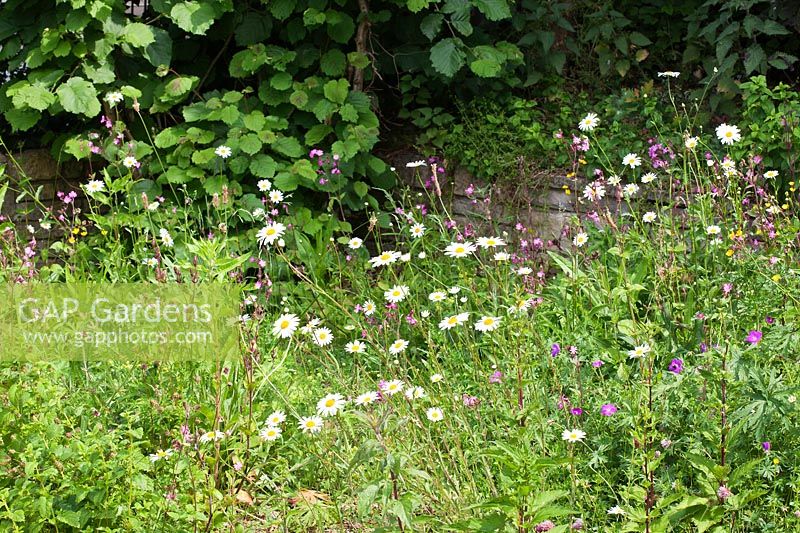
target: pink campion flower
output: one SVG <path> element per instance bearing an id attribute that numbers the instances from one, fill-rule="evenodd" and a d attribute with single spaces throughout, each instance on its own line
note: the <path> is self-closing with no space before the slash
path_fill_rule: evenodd
<path id="1" fill-rule="evenodd" d="M 553 522 L 549 520 L 544 520 L 535 526 L 534 531 L 538 533 L 542 532 L 546 532 L 551 530 L 556 526 Z"/>
<path id="2" fill-rule="evenodd" d="M 475 397 L 476 396 L 471 396 L 466 393 L 462 395 L 462 401 L 463 405 L 469 408 L 473 408 L 477 407 L 480 402 L 479 398 Z"/>
<path id="3" fill-rule="evenodd" d="M 608 417 L 613 416 L 619 409 L 613 404 L 609 403 L 610 404 L 603 404 L 600 409 L 600 415 Z"/>
<path id="4" fill-rule="evenodd" d="M 409 314 L 405 317 L 406 322 L 410 325 L 413 326 L 417 324 L 417 321 L 414 316 L 414 312 L 412 309 Z"/>
<path id="5" fill-rule="evenodd" d="M 309 153 L 309 158 L 320 157 L 325 154 L 322 150 L 318 149 L 314 148 L 316 149 L 312 149 Z"/>
<path id="6" fill-rule="evenodd" d="M 445 224 L 446 229 L 452 229 L 457 227 L 457 223 L 453 220 L 450 219 L 446 221 Z"/>
<path id="7" fill-rule="evenodd" d="M 578 407 L 575 407 L 571 409 L 570 412 L 573 416 L 580 416 L 584 413 L 583 412 L 582 408 Z"/>
<path id="8" fill-rule="evenodd" d="M 728 296 L 731 291 L 732 291 L 733 285 L 730 283 L 724 283 L 722 286 L 723 295 Z"/>
<path id="9" fill-rule="evenodd" d="M 763 335 L 761 331 L 757 330 L 751 330 L 748 335 L 745 339 L 745 341 L 750 343 L 752 344 L 756 344 L 760 342 L 762 338 Z"/>
<path id="10" fill-rule="evenodd" d="M 474 194 L 475 190 L 475 188 L 473 184 L 470 184 L 464 191 L 467 196 L 470 196 Z"/>
<path id="11" fill-rule="evenodd" d="M 726 486 L 722 485 L 717 489 L 717 497 L 723 502 L 732 496 L 733 496 L 733 493 Z"/>
<path id="12" fill-rule="evenodd" d="M 593 360 L 591 364 L 594 368 L 598 368 L 602 366 L 603 366 L 604 362 L 601 360 Z"/>
<path id="13" fill-rule="evenodd" d="M 498 384 L 502 382 L 503 375 L 501 371 L 496 371 L 490 376 L 489 380 L 489 384 Z"/>
<path id="14" fill-rule="evenodd" d="M 524 231 L 525 229 L 525 227 L 519 222 L 518 221 L 515 225 L 515 229 L 518 231 Z"/>

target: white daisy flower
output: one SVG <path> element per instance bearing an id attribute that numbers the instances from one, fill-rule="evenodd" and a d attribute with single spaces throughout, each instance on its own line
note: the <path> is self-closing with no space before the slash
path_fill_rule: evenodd
<path id="1" fill-rule="evenodd" d="M 687 137 L 684 144 L 687 149 L 692 150 L 696 148 L 698 144 L 699 140 L 699 138 L 695 136 L 691 136 Z"/>
<path id="2" fill-rule="evenodd" d="M 389 350 L 389 354 L 396 355 L 404 351 L 409 345 L 409 341 L 402 339 L 397 339 L 390 345 Z"/>
<path id="3" fill-rule="evenodd" d="M 333 336 L 330 329 L 325 327 L 320 328 L 316 328 L 313 332 L 314 343 L 321 347 L 327 346 L 329 344 L 333 341 Z"/>
<path id="4" fill-rule="evenodd" d="M 371 316 L 376 311 L 376 307 L 375 303 L 371 300 L 367 300 L 362 306 L 365 316 Z"/>
<path id="5" fill-rule="evenodd" d="M 456 258 L 462 258 L 466 257 L 472 253 L 476 251 L 476 247 L 472 242 L 466 241 L 462 243 L 454 242 L 448 245 L 445 249 L 445 255 L 449 257 Z"/>
<path id="6" fill-rule="evenodd" d="M 666 71 L 664 72 L 659 72 L 657 76 L 662 78 L 665 77 L 677 78 L 680 76 L 680 72 L 672 71 Z"/>
<path id="7" fill-rule="evenodd" d="M 303 433 L 318 433 L 322 428 L 324 422 L 321 417 L 317 416 L 312 416 L 308 417 L 303 417 L 299 419 L 298 425 L 299 429 L 301 429 Z"/>
<path id="8" fill-rule="evenodd" d="M 648 172 L 642 176 L 641 181 L 646 184 L 654 181 L 658 178 L 656 174 L 652 172 Z"/>
<path id="9" fill-rule="evenodd" d="M 409 162 L 404 165 L 408 168 L 415 168 L 425 166 L 427 165 L 426 161 L 422 160 L 418 160 L 416 161 Z"/>
<path id="10" fill-rule="evenodd" d="M 508 261 L 510 258 L 510 254 L 506 252 L 498 252 L 494 254 L 493 258 L 494 260 L 499 262 Z"/>
<path id="11" fill-rule="evenodd" d="M 716 135 L 722 144 L 727 145 L 731 145 L 740 140 L 741 136 L 740 129 L 736 126 L 723 123 L 716 128 Z"/>
<path id="12" fill-rule="evenodd" d="M 636 195 L 639 190 L 639 186 L 633 183 L 628 183 L 623 188 L 623 193 L 625 197 L 630 198 Z"/>
<path id="13" fill-rule="evenodd" d="M 257 182 L 257 186 L 260 192 L 266 192 L 270 190 L 272 186 L 270 180 L 266 179 L 262 179 Z"/>
<path id="14" fill-rule="evenodd" d="M 432 407 L 426 410 L 426 418 L 432 422 L 439 422 L 444 418 L 442 409 L 436 407 Z"/>
<path id="15" fill-rule="evenodd" d="M 259 433 L 259 435 L 263 440 L 268 441 L 273 441 L 277 440 L 281 437 L 282 433 L 282 429 L 277 426 L 268 426 L 262 429 Z"/>
<path id="16" fill-rule="evenodd" d="M 357 237 L 352 237 L 348 242 L 348 247 L 353 250 L 360 249 L 363 245 L 363 241 L 362 239 Z"/>
<path id="17" fill-rule="evenodd" d="M 628 351 L 629 358 L 633 359 L 638 358 L 644 358 L 647 354 L 651 352 L 651 348 L 648 343 L 643 343 L 643 344 L 636 346 L 631 350 Z"/>
<path id="18" fill-rule="evenodd" d="M 323 416 L 333 416 L 343 409 L 346 404 L 344 397 L 340 394 L 334 392 L 333 394 L 329 394 L 319 400 L 317 404 L 317 412 Z"/>
<path id="19" fill-rule="evenodd" d="M 614 174 L 609 177 L 607 181 L 609 185 L 616 186 L 617 186 L 621 183 L 621 179 L 618 175 Z"/>
<path id="20" fill-rule="evenodd" d="M 268 416 L 266 422 L 268 426 L 277 426 L 281 424 L 286 420 L 286 416 L 284 412 L 280 410 L 276 410 Z"/>
<path id="21" fill-rule="evenodd" d="M 385 393 L 391 396 L 403 390 L 406 384 L 401 380 L 392 380 L 384 384 L 381 390 Z"/>
<path id="22" fill-rule="evenodd" d="M 581 131 L 590 131 L 594 130 L 599 123 L 598 117 L 596 113 L 589 113 L 580 121 L 578 126 Z"/>
<path id="23" fill-rule="evenodd" d="M 282 191 L 275 189 L 274 189 L 269 192 L 269 198 L 272 203 L 279 203 L 283 201 L 284 201 L 284 196 Z"/>
<path id="24" fill-rule="evenodd" d="M 113 91 L 108 93 L 107 93 L 104 99 L 108 102 L 111 107 L 113 107 L 118 103 L 123 101 L 124 97 L 122 93 L 118 91 Z"/>
<path id="25" fill-rule="evenodd" d="M 399 259 L 402 254 L 396 251 L 385 251 L 380 254 L 370 259 L 369 262 L 374 269 L 380 266 L 385 266 L 391 264 L 395 262 Z"/>
<path id="26" fill-rule="evenodd" d="M 128 156 L 123 159 L 123 166 L 124 166 L 129 169 L 134 167 L 138 167 L 139 163 L 135 157 L 131 156 Z"/>
<path id="27" fill-rule="evenodd" d="M 420 223 L 416 223 L 411 226 L 410 230 L 409 230 L 412 237 L 417 238 L 422 237 L 424 234 L 426 229 L 424 225 Z"/>
<path id="28" fill-rule="evenodd" d="M 201 443 L 205 443 L 215 441 L 213 442 L 219 441 L 225 438 L 225 433 L 220 431 L 212 431 L 207 432 L 200 436 L 199 440 Z"/>
<path id="29" fill-rule="evenodd" d="M 488 332 L 496 330 L 499 326 L 501 318 L 497 317 L 487 316 L 483 316 L 479 321 L 475 322 L 474 327 L 477 331 L 484 332 Z"/>
<path id="30" fill-rule="evenodd" d="M 710 225 L 706 227 L 706 231 L 707 235 L 720 235 L 721 231 L 721 230 L 720 226 L 716 225 Z"/>
<path id="31" fill-rule="evenodd" d="M 771 171 L 767 171 L 764 173 L 764 177 L 768 179 L 773 179 L 777 177 L 779 175 L 778 171 L 774 170 L 769 170 Z"/>
<path id="32" fill-rule="evenodd" d="M 378 393 L 375 391 L 370 391 L 361 394 L 355 398 L 354 403 L 358 406 L 363 406 L 371 404 L 377 401 L 379 397 Z"/>
<path id="33" fill-rule="evenodd" d="M 294 314 L 282 314 L 274 323 L 272 333 L 281 338 L 287 338 L 291 337 L 299 325 L 300 321 L 298 317 Z"/>
<path id="34" fill-rule="evenodd" d="M 168 247 L 172 247 L 174 245 L 174 241 L 169 231 L 162 227 L 159 231 L 159 236 L 164 246 Z"/>
<path id="35" fill-rule="evenodd" d="M 457 326 L 464 324 L 468 319 L 469 313 L 466 312 L 458 314 L 443 318 L 438 325 L 439 329 L 444 331 L 449 330 Z"/>
<path id="36" fill-rule="evenodd" d="M 282 237 L 286 229 L 284 224 L 277 222 L 273 222 L 260 229 L 257 234 L 257 240 L 261 246 L 272 245 L 277 240 Z"/>
<path id="37" fill-rule="evenodd" d="M 393 303 L 398 303 L 403 300 L 408 296 L 409 292 L 408 286 L 402 285 L 397 285 L 384 292 L 384 297 L 388 302 Z"/>
<path id="38" fill-rule="evenodd" d="M 588 235 L 584 232 L 578 232 L 573 239 L 573 244 L 577 247 L 583 247 L 588 241 Z"/>
<path id="39" fill-rule="evenodd" d="M 223 159 L 225 159 L 231 156 L 232 155 L 232 151 L 230 147 L 223 145 L 221 145 L 216 148 L 214 152 L 215 154 Z"/>
<path id="40" fill-rule="evenodd" d="M 404 394 L 407 399 L 410 400 L 420 399 L 426 397 L 425 391 L 422 387 L 418 386 L 413 386 L 405 390 Z"/>
<path id="41" fill-rule="evenodd" d="M 579 429 L 565 429 L 562 433 L 562 439 L 570 443 L 574 443 L 582 441 L 586 437 L 586 433 Z"/>
<path id="42" fill-rule="evenodd" d="M 441 373 L 436 373 L 430 376 L 430 381 L 433 383 L 438 383 L 442 381 L 443 381 L 444 377 Z"/>
<path id="43" fill-rule="evenodd" d="M 633 153 L 629 153 L 622 159 L 622 164 L 629 167 L 629 168 L 634 169 L 641 165 L 641 158 L 637 155 Z"/>
<path id="44" fill-rule="evenodd" d="M 651 223 L 655 221 L 657 217 L 656 213 L 651 211 L 644 213 L 642 220 L 646 223 Z"/>
<path id="45" fill-rule="evenodd" d="M 92 180 L 85 184 L 85 189 L 89 195 L 94 194 L 105 190 L 105 185 L 103 181 L 99 180 Z"/>
<path id="46" fill-rule="evenodd" d="M 163 449 L 157 451 L 149 456 L 150 461 L 154 463 L 160 460 L 167 460 L 173 455 L 174 451 L 173 449 L 169 449 L 163 450 Z"/>
<path id="47" fill-rule="evenodd" d="M 366 344 L 358 339 L 353 341 L 349 342 L 345 345 L 345 352 L 352 354 L 358 354 L 366 352 Z"/>
<path id="48" fill-rule="evenodd" d="M 486 249 L 499 247 L 507 245 L 506 243 L 502 238 L 496 237 L 480 237 L 477 241 L 477 245 L 482 248 Z"/>

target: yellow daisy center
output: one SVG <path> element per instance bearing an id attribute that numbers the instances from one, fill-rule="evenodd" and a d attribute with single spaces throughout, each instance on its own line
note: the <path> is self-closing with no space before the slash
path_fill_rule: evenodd
<path id="1" fill-rule="evenodd" d="M 335 402 L 336 401 L 332 399 L 328 399 L 325 403 L 325 406 L 329 408 L 334 406 Z"/>

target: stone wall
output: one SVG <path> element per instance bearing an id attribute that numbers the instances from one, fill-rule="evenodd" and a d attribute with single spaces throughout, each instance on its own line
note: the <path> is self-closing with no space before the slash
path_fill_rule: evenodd
<path id="1" fill-rule="evenodd" d="M 49 208 L 58 209 L 61 203 L 56 196 L 57 191 L 78 190 L 84 171 L 83 165 L 73 161 L 60 164 L 44 149 L 24 151 L 13 155 L 13 158 L 0 153 L 0 166 L 5 167 L 5 174 L 0 183 L 0 188 L 8 181 L 9 189 L 0 208 L 1 214 L 12 219 L 19 226 L 32 225 L 36 230 L 36 239 L 45 240 L 52 237 L 52 233 L 41 229 L 37 223 L 42 217 L 42 209 Z M 17 202 L 21 191 L 28 192 Z M 79 198 L 76 205 L 83 205 L 83 198 Z"/>

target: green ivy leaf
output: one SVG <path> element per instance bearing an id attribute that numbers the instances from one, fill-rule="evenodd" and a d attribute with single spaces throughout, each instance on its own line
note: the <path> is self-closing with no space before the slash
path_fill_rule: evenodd
<path id="1" fill-rule="evenodd" d="M 126 25 L 122 35 L 123 40 L 132 46 L 139 48 L 147 47 L 147 46 L 155 42 L 155 36 L 150 26 L 139 22 L 137 22 Z"/>
<path id="2" fill-rule="evenodd" d="M 74 77 L 58 87 L 57 92 L 62 107 L 67 111 L 74 114 L 83 114 L 88 117 L 91 118 L 100 113 L 101 107 L 94 85 L 80 77 Z"/>
<path id="3" fill-rule="evenodd" d="M 187 32 L 199 35 L 204 35 L 213 24 L 215 17 L 215 13 L 214 9 L 210 3 L 200 3 L 192 1 L 185 1 L 177 4 L 173 6 L 170 12 L 170 18 L 182 29 Z"/>
<path id="4" fill-rule="evenodd" d="M 343 104 L 347 98 L 349 87 L 349 82 L 343 78 L 338 80 L 332 80 L 326 83 L 323 87 L 324 96 L 330 101 L 339 104 Z"/>
<path id="5" fill-rule="evenodd" d="M 479 11 L 485 15 L 488 20 L 497 21 L 509 18 L 511 17 L 511 13 L 508 4 L 505 0 L 474 0 L 474 2 Z"/>
<path id="6" fill-rule="evenodd" d="M 274 176 L 277 169 L 277 164 L 273 158 L 264 154 L 260 154 L 255 156 L 250 163 L 249 168 L 250 172 L 254 175 L 261 178 L 271 178 Z"/>
<path id="7" fill-rule="evenodd" d="M 466 55 L 459 48 L 462 43 L 459 39 L 452 38 L 448 38 L 440 41 L 431 48 L 430 55 L 430 59 L 434 69 L 441 74 L 447 77 L 452 77 L 464 64 Z"/>

